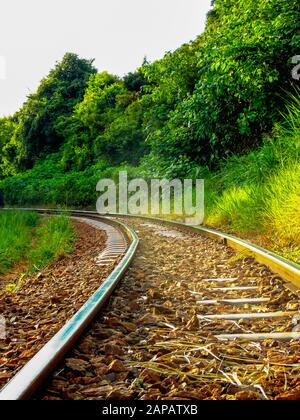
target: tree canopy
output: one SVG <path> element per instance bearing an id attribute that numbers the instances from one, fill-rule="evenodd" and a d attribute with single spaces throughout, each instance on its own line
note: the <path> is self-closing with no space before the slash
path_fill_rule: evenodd
<path id="1" fill-rule="evenodd" d="M 297 54 L 300 43 L 299 23 L 300 3 L 295 0 L 215 0 L 213 9 L 209 12 L 205 31 L 197 39 L 167 54 L 160 60 L 150 63 L 145 60 L 140 68 L 122 78 L 104 72 L 98 73 L 91 60 L 79 58 L 76 54 L 67 53 L 40 84 L 36 93 L 30 95 L 22 107 L 13 117 L 0 119 L 0 176 L 4 177 L 28 169 L 49 154 L 58 153 L 60 165 L 63 171 L 85 170 L 99 161 L 105 161 L 113 165 L 125 163 L 137 165 L 142 160 L 144 165 L 156 173 L 170 171 L 175 175 L 191 163 L 215 168 L 226 158 L 234 154 L 240 154 L 260 144 L 263 136 L 271 131 L 275 123 L 280 120 L 286 93 L 292 91 L 297 82 L 291 78 L 291 58 Z"/>

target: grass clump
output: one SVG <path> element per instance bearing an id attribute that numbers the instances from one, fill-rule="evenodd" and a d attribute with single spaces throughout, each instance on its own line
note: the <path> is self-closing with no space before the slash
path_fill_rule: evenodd
<path id="1" fill-rule="evenodd" d="M 0 214 L 0 274 L 3 274 L 11 268 L 14 264 L 16 262 L 24 258 L 31 244 L 34 233 L 34 229 L 38 224 L 41 217 L 37 214 L 32 212 L 10 211 L 2 211 Z"/>
<path id="2" fill-rule="evenodd" d="M 16 264 L 21 262 L 22 272 L 17 271 L 16 277 L 6 288 L 7 291 L 13 292 L 22 282 L 25 277 L 30 273 L 38 271 L 72 251 L 73 243 L 75 239 L 75 234 L 74 229 L 69 219 L 64 216 L 54 216 L 43 218 L 37 213 L 21 211 L 7 211 L 5 210 L 0 212 L 0 274 L 8 273 Z"/>
<path id="3" fill-rule="evenodd" d="M 261 148 L 241 157 L 235 157 L 225 164 L 217 174 L 210 175 L 206 186 L 206 224 L 238 233 L 252 234 L 256 233 L 264 236 L 271 247 L 282 255 L 296 262 L 300 262 L 300 96 L 296 95 L 289 106 L 283 124 L 277 127 L 273 138 L 267 139 Z"/>
<path id="4" fill-rule="evenodd" d="M 28 257 L 30 264 L 30 271 L 38 271 L 53 262 L 61 258 L 72 251 L 72 247 L 75 237 L 75 232 L 69 219 L 65 216 L 54 216 L 46 219 L 36 230 L 36 244 L 29 253 Z"/>

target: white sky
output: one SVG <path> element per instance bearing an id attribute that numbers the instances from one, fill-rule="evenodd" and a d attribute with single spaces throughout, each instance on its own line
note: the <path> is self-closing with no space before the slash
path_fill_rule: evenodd
<path id="1" fill-rule="evenodd" d="M 0 0 L 0 116 L 12 114 L 19 109 L 29 93 L 35 91 L 40 81 L 66 52 L 73 52 L 84 58 L 95 58 L 95 65 L 100 71 L 105 70 L 121 76 L 136 69 L 141 63 L 145 55 L 152 61 L 162 57 L 166 51 L 174 50 L 182 44 L 193 39 L 203 31 L 207 13 L 210 8 L 211 0 Z"/>

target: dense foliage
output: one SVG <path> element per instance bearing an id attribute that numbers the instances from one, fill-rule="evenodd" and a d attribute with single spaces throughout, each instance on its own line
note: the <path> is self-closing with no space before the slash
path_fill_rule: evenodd
<path id="1" fill-rule="evenodd" d="M 35 162 L 40 157 L 44 154 L 57 151 L 65 139 L 60 134 L 59 128 L 61 120 L 72 114 L 76 104 L 82 100 L 88 80 L 92 73 L 96 73 L 96 69 L 92 65 L 92 61 L 80 59 L 74 54 L 67 53 L 64 57 L 49 74 L 48 77 L 42 80 L 36 93 L 29 96 L 27 100 L 19 112 L 14 116 L 13 121 L 5 119 L 0 122 L 0 137 L 3 131 L 10 131 L 10 135 L 4 143 L 4 151 L 1 164 L 2 171 L 4 175 L 14 174 L 18 170 L 30 168 Z"/>
<path id="2" fill-rule="evenodd" d="M 153 63 L 144 62 L 140 68 L 122 78 L 103 72 L 97 73 L 92 60 L 82 59 L 68 52 L 43 81 L 35 94 L 30 95 L 21 109 L 12 117 L 0 119 L 0 178 L 7 178 L 2 183 L 7 203 L 54 203 L 84 205 L 94 202 L 94 191 L 97 177 L 113 172 L 120 165 L 140 166 L 146 174 L 184 177 L 195 167 L 219 168 L 223 161 L 233 155 L 240 155 L 260 145 L 265 134 L 270 133 L 275 123 L 280 121 L 286 95 L 298 82 L 291 77 L 292 57 L 299 53 L 300 37 L 299 27 L 300 3 L 296 0 L 215 0 L 208 16 L 206 31 L 195 40 Z"/>
<path id="3" fill-rule="evenodd" d="M 259 241 L 290 259 L 300 263 L 300 119 L 300 94 L 291 98 L 282 123 L 276 126 L 272 137 L 265 140 L 262 146 L 240 157 L 235 156 L 230 158 L 217 173 L 205 173 L 206 185 L 206 223 L 218 227 L 252 237 L 259 237 Z"/>
<path id="4" fill-rule="evenodd" d="M 46 154 L 60 151 L 60 163 L 64 171 L 76 170 L 82 171 L 99 160 L 106 160 L 111 166 L 125 162 L 137 164 L 143 155 L 147 155 L 147 166 L 153 171 L 180 175 L 191 162 L 216 167 L 224 157 L 243 152 L 259 144 L 263 134 L 270 131 L 274 123 L 279 117 L 285 92 L 292 90 L 291 58 L 298 53 L 300 41 L 299 27 L 300 3 L 295 0 L 215 0 L 213 9 L 209 12 L 206 31 L 194 41 L 181 47 L 173 53 L 168 53 L 163 59 L 150 64 L 145 60 L 141 68 L 121 79 L 106 72 L 97 73 L 91 61 L 82 59 L 69 52 L 41 83 L 36 93 L 31 95 L 18 113 L 14 117 L 0 119 L 0 176 L 7 176 L 29 168 Z"/>

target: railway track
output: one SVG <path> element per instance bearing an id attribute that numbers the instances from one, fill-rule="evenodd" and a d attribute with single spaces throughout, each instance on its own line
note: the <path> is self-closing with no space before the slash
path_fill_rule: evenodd
<path id="1" fill-rule="evenodd" d="M 84 330 L 99 310 L 104 304 L 111 294 L 126 270 L 133 256 L 138 243 L 138 239 L 133 231 L 128 227 L 119 222 L 109 221 L 98 218 L 88 217 L 77 214 L 71 217 L 78 222 L 84 223 L 90 225 L 95 229 L 106 233 L 106 247 L 96 258 L 94 264 L 98 266 L 107 277 L 99 279 L 98 286 L 89 298 L 72 317 L 38 352 L 13 378 L 3 389 L 0 394 L 0 399 L 9 399 L 13 400 L 22 399 L 27 399 L 43 381 Z M 51 329 L 53 323 L 51 323 L 46 326 Z M 46 214 L 49 212 L 42 212 L 41 213 Z"/>
<path id="2" fill-rule="evenodd" d="M 123 259 L 113 273 L 118 282 L 128 268 L 122 281 L 107 305 L 103 306 L 116 284 L 106 291 L 105 299 L 94 299 L 96 307 L 62 350 L 57 351 L 58 344 L 72 323 L 67 325 L 54 341 L 55 349 L 48 344 L 32 359 L 0 393 L 0 399 L 25 399 L 33 394 L 35 399 L 278 399 L 300 399 L 300 304 L 297 284 L 300 278 L 299 269 L 269 253 L 228 236 L 203 228 L 199 230 L 173 223 L 150 220 L 146 218 L 105 218 L 108 223 L 121 223 L 132 243 L 125 252 L 125 243 L 118 242 L 117 249 Z M 89 219 L 89 223 L 96 224 L 99 216 L 91 212 L 74 212 L 73 216 Z M 137 239 L 134 232 L 140 237 L 140 246 L 137 252 Z M 110 257 L 104 254 L 102 262 L 107 263 Z M 115 258 L 115 250 L 108 249 Z M 84 330 L 97 313 L 94 321 Z M 47 359 L 47 367 L 41 369 Z M 63 357 L 72 346 L 72 351 Z M 133 262 L 128 265 L 136 252 Z"/>

